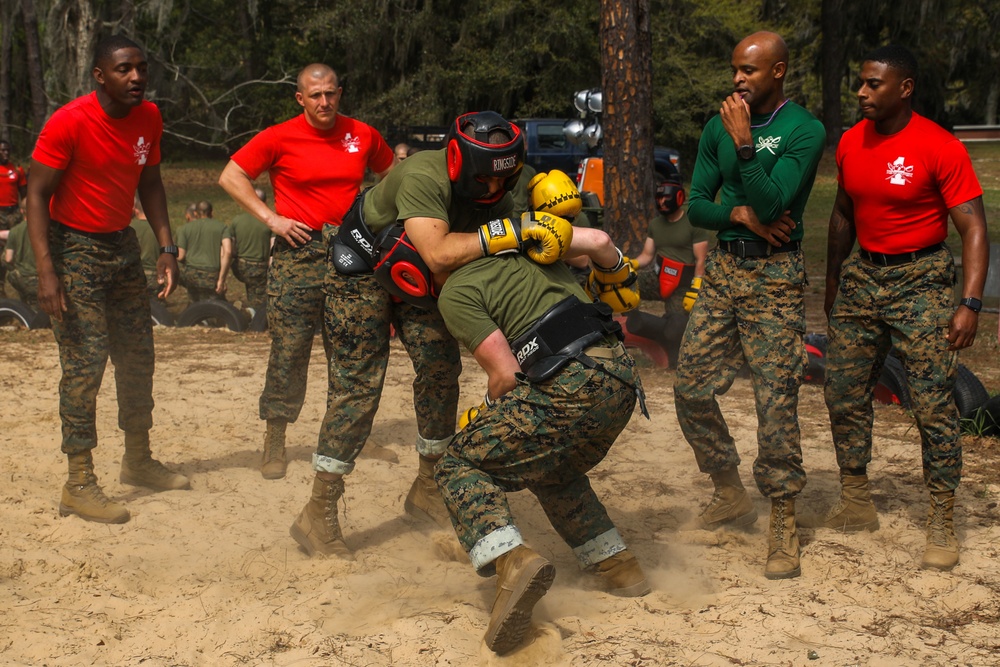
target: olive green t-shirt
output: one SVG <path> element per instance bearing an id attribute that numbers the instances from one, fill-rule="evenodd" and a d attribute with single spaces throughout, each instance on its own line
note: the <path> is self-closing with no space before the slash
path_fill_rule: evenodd
<path id="1" fill-rule="evenodd" d="M 416 217 L 436 218 L 447 222 L 451 232 L 473 232 L 491 220 L 511 216 L 514 202 L 508 193 L 490 208 L 478 208 L 471 202 L 461 199 L 453 194 L 452 184 L 447 174 L 446 149 L 421 151 L 409 157 L 388 172 L 385 178 L 366 193 L 363 211 L 365 222 L 375 233 L 392 224 Z"/>
<path id="2" fill-rule="evenodd" d="M 455 338 L 473 352 L 493 331 L 502 330 L 509 342 L 528 330 L 535 321 L 551 308 L 570 295 L 575 295 L 583 301 L 590 301 L 565 263 L 557 262 L 547 265 L 539 265 L 522 254 L 486 257 L 476 260 L 457 269 L 451 273 L 442 289 L 438 302 L 439 309 L 449 330 Z"/>
<path id="3" fill-rule="evenodd" d="M 536 169 L 528 164 L 524 164 L 519 179 L 510 193 L 513 201 L 513 211 L 514 215 L 519 216 L 530 209 L 529 202 L 528 184 L 533 177 L 538 173 Z"/>
<path id="4" fill-rule="evenodd" d="M 234 254 L 244 260 L 260 262 L 267 260 L 270 254 L 271 238 L 271 231 L 267 226 L 249 213 L 243 213 L 233 217 L 229 226 L 231 237 L 234 241 Z"/>
<path id="5" fill-rule="evenodd" d="M 179 229 L 177 237 L 177 246 L 185 250 L 185 264 L 195 268 L 211 271 L 219 271 L 221 267 L 221 246 L 223 238 L 231 238 L 231 229 L 221 221 L 213 218 L 205 218 L 192 221 Z"/>
<path id="6" fill-rule="evenodd" d="M 693 227 L 688 219 L 686 214 L 676 221 L 672 222 L 664 215 L 658 214 L 650 222 L 647 235 L 654 240 L 656 254 L 671 260 L 685 264 L 695 264 L 695 259 L 692 247 L 696 243 L 712 241 L 712 234 L 708 230 Z"/>
<path id="7" fill-rule="evenodd" d="M 142 264 L 144 271 L 155 271 L 160 253 L 160 247 L 157 239 L 148 221 L 137 218 L 133 218 L 130 225 L 135 231 L 140 248 Z"/>
<path id="8" fill-rule="evenodd" d="M 14 267 L 23 276 L 36 276 L 37 272 L 34 254 L 27 231 L 27 223 L 20 223 L 11 228 L 7 242 L 6 249 L 11 250 L 13 254 L 12 263 Z"/>

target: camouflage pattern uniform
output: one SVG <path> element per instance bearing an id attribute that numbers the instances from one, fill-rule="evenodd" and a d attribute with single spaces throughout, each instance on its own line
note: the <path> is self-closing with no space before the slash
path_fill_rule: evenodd
<path id="1" fill-rule="evenodd" d="M 245 285 L 247 306 L 256 310 L 265 309 L 267 298 L 267 279 L 269 267 L 267 261 L 259 261 L 244 259 L 238 256 L 232 266 L 233 275 Z"/>
<path id="2" fill-rule="evenodd" d="M 9 230 L 22 222 L 23 218 L 19 206 L 16 205 L 11 207 L 0 207 L 0 230 Z M 0 260 L 0 296 L 5 295 L 5 286 L 4 282 L 9 268 Z M 0 255 L 2 255 L 6 245 L 6 241 L 0 239 Z"/>
<path id="3" fill-rule="evenodd" d="M 215 291 L 218 283 L 219 271 L 196 267 L 185 264 L 180 271 L 180 284 L 187 290 L 189 298 L 192 303 L 209 299 L 224 299 L 224 296 Z"/>
<path id="4" fill-rule="evenodd" d="M 118 425 L 124 432 L 146 432 L 152 427 L 154 354 L 150 309 L 138 243 L 134 231 L 127 227 L 119 233 L 85 235 L 53 222 L 49 239 L 54 268 L 63 285 L 68 308 L 61 323 L 53 320 L 53 329 L 59 349 L 62 372 L 60 387 L 60 414 L 63 432 L 62 451 L 67 454 L 82 453 L 97 446 L 96 401 L 109 355 L 114 366 L 119 410 Z"/>
<path id="5" fill-rule="evenodd" d="M 863 469 L 872 458 L 873 393 L 890 347 L 895 347 L 906 370 L 915 419 L 921 435 L 924 482 L 932 492 L 953 491 L 959 484 L 962 467 L 962 452 L 959 442 L 959 418 L 953 395 L 958 363 L 957 352 L 949 351 L 947 338 L 950 319 L 954 312 L 952 291 L 955 280 L 955 268 L 951 252 L 945 248 L 915 261 L 890 267 L 877 266 L 854 255 L 842 266 L 840 287 L 830 317 L 825 394 L 830 415 L 837 460 L 841 469 Z"/>
<path id="6" fill-rule="evenodd" d="M 804 259 L 801 250 L 747 259 L 717 248 L 709 252 L 701 292 L 692 311 L 681 348 L 675 385 L 675 406 L 682 431 L 693 448 L 700 471 L 710 474 L 738 466 L 741 461 L 715 396 L 727 391 L 745 362 L 749 368 L 756 401 L 758 424 L 758 454 L 752 471 L 761 494 L 776 499 L 799 493 L 805 484 L 797 415 L 798 393 L 804 377 L 806 354 L 802 339 L 805 329 L 804 289 L 805 279 Z"/>
<path id="7" fill-rule="evenodd" d="M 495 559 L 523 543 L 504 494 L 525 489 L 535 494 L 557 532 L 572 549 L 584 569 L 627 549 L 622 539 L 590 484 L 586 474 L 604 458 L 632 415 L 640 382 L 633 360 L 615 337 L 608 336 L 587 350 L 600 347 L 606 355 L 591 357 L 598 367 L 588 368 L 578 361 L 570 361 L 547 380 L 532 382 L 518 372 L 516 386 L 485 409 L 455 437 L 436 467 L 435 477 L 459 538 L 477 572 L 483 576 L 493 575 Z M 528 332 L 545 313 L 570 295 L 582 302 L 590 301 L 564 262 L 540 266 L 521 255 L 480 259 L 453 271 L 442 291 L 439 307 L 455 336 L 472 351 L 498 328 L 509 341 Z"/>
<path id="8" fill-rule="evenodd" d="M 588 369 L 574 360 L 547 382 L 531 383 L 521 376 L 515 389 L 502 396 L 471 425 L 459 433 L 437 465 L 435 475 L 460 540 L 480 575 L 491 576 L 493 560 L 520 542 L 519 533 L 512 519 L 505 493 L 527 489 L 536 496 L 554 528 L 575 553 L 583 566 L 595 564 L 625 548 L 608 513 L 592 488 L 586 473 L 603 460 L 630 418 L 637 399 L 634 389 L 601 369 Z M 600 360 L 610 371 L 630 384 L 638 383 L 633 360 L 628 354 L 615 360 Z"/>
<path id="9" fill-rule="evenodd" d="M 323 287 L 326 270 L 326 248 L 321 232 L 314 232 L 309 243 L 293 248 L 282 237 L 276 237 L 267 282 L 268 303 L 267 307 L 268 325 L 272 341 L 264 386 L 259 402 L 260 418 L 264 420 L 277 419 L 296 422 L 305 399 L 308 368 L 314 337 L 323 319 L 324 297 Z M 331 352 L 327 338 L 324 332 L 323 343 L 328 359 Z"/>
<path id="10" fill-rule="evenodd" d="M 417 452 L 426 456 L 438 457 L 454 433 L 459 394 L 458 378 L 462 367 L 458 344 L 448 331 L 439 312 L 392 300 L 371 274 L 344 276 L 331 268 L 326 277 L 325 331 L 330 338 L 328 406 L 320 432 L 318 448 L 313 461 L 315 469 L 340 474 L 350 473 L 369 435 L 379 403 L 389 356 L 390 324 L 394 326 L 412 362 L 416 373 L 413 402 L 417 420 Z"/>

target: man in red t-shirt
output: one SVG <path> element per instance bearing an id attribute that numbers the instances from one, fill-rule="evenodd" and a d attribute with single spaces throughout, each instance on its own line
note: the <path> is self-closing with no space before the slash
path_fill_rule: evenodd
<path id="1" fill-rule="evenodd" d="M 0 140 L 0 231 L 9 230 L 22 221 L 20 202 L 26 192 L 26 175 L 24 169 L 10 161 L 11 145 L 7 140 Z M 0 297 L 6 293 L 4 284 L 6 272 L 5 266 L 0 261 Z M 0 254 L 2 254 L 5 243 L 4 239 L 0 238 Z"/>
<path id="2" fill-rule="evenodd" d="M 917 64 L 910 50 L 892 44 L 875 50 L 863 61 L 858 94 L 863 120 L 843 135 L 836 154 L 839 186 L 830 220 L 825 308 L 829 318 L 825 392 L 842 485 L 841 500 L 828 512 L 823 525 L 845 531 L 878 529 L 878 518 L 870 496 L 866 466 L 871 460 L 874 385 L 891 347 L 905 367 L 923 452 L 923 479 L 930 492 L 926 548 L 920 566 L 949 571 L 959 560 L 959 547 L 953 524 L 954 493 L 961 477 L 962 455 L 959 439 L 959 418 L 953 397 L 959 351 L 974 344 L 990 253 L 981 189 L 966 150 L 952 134 L 911 110 Z M 944 244 L 949 215 L 962 238 L 963 277 L 962 298 L 956 309 L 953 303 L 955 268 L 951 252 Z M 856 237 L 861 248 L 849 258 Z"/>
<path id="3" fill-rule="evenodd" d="M 269 227 L 275 236 L 268 276 L 268 325 L 272 340 L 264 389 L 260 398 L 260 418 L 267 421 L 261 470 L 265 479 L 283 478 L 286 472 L 285 441 L 286 424 L 297 420 L 305 398 L 308 365 L 315 331 L 323 325 L 327 246 L 323 236 L 324 230 L 335 230 L 358 192 L 368 168 L 381 179 L 397 162 L 390 147 L 375 129 L 359 121 L 338 113 L 342 91 L 336 73 L 324 64 L 310 64 L 299 73 L 296 99 L 305 113 L 264 130 L 233 155 L 218 181 L 240 206 Z M 255 194 L 253 180 L 267 171 L 275 193 L 274 211 Z M 323 341 L 327 359 L 331 358 L 330 340 L 324 331 Z"/>
<path id="4" fill-rule="evenodd" d="M 151 456 L 148 432 L 152 424 L 152 380 L 154 357 L 150 308 L 138 242 L 130 224 L 136 190 L 162 249 L 156 268 L 164 299 L 174 290 L 177 273 L 176 255 L 168 220 L 165 194 L 159 168 L 162 121 L 157 107 L 144 99 L 148 75 L 145 55 L 135 43 L 118 34 L 97 45 L 92 73 L 97 83 L 96 92 L 80 97 L 56 111 L 41 131 L 33 155 L 27 193 L 27 225 L 37 264 L 39 305 L 52 319 L 63 373 L 59 388 L 63 451 L 68 456 L 69 478 L 62 491 L 60 515 L 75 514 L 86 520 L 121 524 L 130 518 L 127 508 L 108 499 L 96 481 L 91 450 L 98 445 L 95 422 L 96 400 L 109 354 L 115 366 L 120 428 L 125 432 L 125 449 L 120 476 L 121 482 L 161 490 L 191 488 L 187 477 L 171 472 Z"/>

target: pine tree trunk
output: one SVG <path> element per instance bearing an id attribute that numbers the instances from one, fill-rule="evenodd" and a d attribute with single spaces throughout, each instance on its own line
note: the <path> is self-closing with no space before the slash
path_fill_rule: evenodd
<path id="1" fill-rule="evenodd" d="M 602 0 L 600 30 L 602 54 L 602 85 L 604 109 L 602 118 L 605 191 L 604 228 L 626 255 L 634 256 L 641 251 L 654 208 L 654 156 L 652 136 L 652 95 L 650 11 L 650 0 Z"/>

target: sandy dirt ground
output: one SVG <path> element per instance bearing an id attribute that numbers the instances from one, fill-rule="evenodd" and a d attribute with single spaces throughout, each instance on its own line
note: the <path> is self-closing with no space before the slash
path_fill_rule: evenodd
<path id="1" fill-rule="evenodd" d="M 823 528 L 802 527 L 802 577 L 777 583 L 764 579 L 766 501 L 753 491 L 761 521 L 748 532 L 708 532 L 684 529 L 711 495 L 711 482 L 698 472 L 674 416 L 671 373 L 647 364 L 643 373 L 652 421 L 636 416 L 592 478 L 619 529 L 644 566 L 654 590 L 642 599 L 622 599 L 594 590 L 529 493 L 514 494 L 511 503 L 527 542 L 555 563 L 558 577 L 536 610 L 533 643 L 501 660 L 482 646 L 495 580 L 478 578 L 448 531 L 426 531 L 402 512 L 403 500 L 417 469 L 410 394 L 412 367 L 396 342 L 373 435 L 348 482 L 341 523 L 357 560 L 309 559 L 288 535 L 288 528 L 308 497 L 312 476 L 309 462 L 324 407 L 325 369 L 317 338 L 305 410 L 289 431 L 291 464 L 285 480 L 264 481 L 257 470 L 264 426 L 256 417 L 268 346 L 267 335 L 158 328 L 153 444 L 159 458 L 192 478 L 193 490 L 153 493 L 118 482 L 124 438 L 117 427 L 113 370 L 109 367 L 99 399 L 96 470 L 108 496 L 128 504 L 132 521 L 111 527 L 57 515 L 66 463 L 59 449 L 57 350 L 49 331 L 0 331 L 0 391 L 3 397 L 3 447 L 0 453 L 0 665 L 279 666 L 360 665 L 837 665 L 1000 665 L 999 442 L 966 436 L 966 472 L 955 523 L 962 543 L 961 563 L 951 574 L 919 570 L 926 505 L 917 435 L 907 414 L 898 407 L 878 406 L 871 471 L 881 530 L 846 536 Z M 837 474 L 821 387 L 807 384 L 800 393 L 804 456 L 810 480 L 797 505 L 803 524 L 836 501 Z M 744 461 L 741 474 L 749 486 L 756 422 L 749 383 L 741 379 L 721 400 Z M 462 380 L 462 406 L 479 402 L 486 380 L 468 355 Z M 998 356 L 995 336 L 976 347 L 976 355 Z M 996 363 L 981 379 L 992 390 L 1000 389 Z"/>

